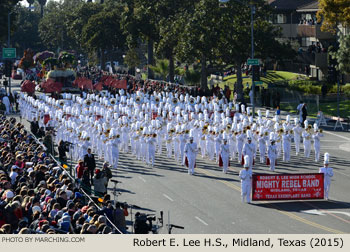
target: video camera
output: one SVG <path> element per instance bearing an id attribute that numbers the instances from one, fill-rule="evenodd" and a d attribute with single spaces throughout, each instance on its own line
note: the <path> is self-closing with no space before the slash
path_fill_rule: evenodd
<path id="1" fill-rule="evenodd" d="M 151 230 L 153 233 L 157 231 L 153 229 L 153 225 L 152 222 L 155 221 L 156 221 L 156 216 L 153 214 L 146 214 L 138 212 L 135 215 L 135 219 L 134 226 L 135 234 L 148 234 Z"/>

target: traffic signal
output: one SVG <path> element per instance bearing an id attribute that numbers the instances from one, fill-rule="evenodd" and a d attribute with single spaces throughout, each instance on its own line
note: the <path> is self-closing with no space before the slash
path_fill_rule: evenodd
<path id="1" fill-rule="evenodd" d="M 337 81 L 337 72 L 335 67 L 331 66 L 328 67 L 327 78 L 327 82 L 330 83 L 336 83 Z"/>
<path id="2" fill-rule="evenodd" d="M 12 69 L 12 62 L 10 61 L 6 61 L 5 64 L 4 73 L 6 77 L 11 77 Z"/>
<path id="3" fill-rule="evenodd" d="M 253 67 L 253 73 L 254 71 L 253 77 L 253 81 L 260 81 L 260 66 L 256 65 L 251 66 Z"/>

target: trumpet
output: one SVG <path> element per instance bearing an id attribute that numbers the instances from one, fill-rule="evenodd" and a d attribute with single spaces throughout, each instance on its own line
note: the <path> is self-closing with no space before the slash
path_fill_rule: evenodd
<path id="1" fill-rule="evenodd" d="M 191 105 L 195 105 L 196 101 L 192 96 L 189 101 L 189 102 Z"/>
<path id="2" fill-rule="evenodd" d="M 85 104 L 88 106 L 90 106 L 92 102 L 90 101 L 92 100 L 85 100 Z"/>
<path id="3" fill-rule="evenodd" d="M 259 131 L 256 131 L 256 134 L 259 135 Z"/>
<path id="4" fill-rule="evenodd" d="M 283 133 L 285 131 L 281 128 L 279 131 L 279 133 Z"/>
<path id="5" fill-rule="evenodd" d="M 64 102 L 62 99 L 59 104 L 62 108 L 63 107 L 65 103 Z"/>
<path id="6" fill-rule="evenodd" d="M 312 127 L 311 125 L 308 125 L 308 126 L 309 131 Z"/>
<path id="7" fill-rule="evenodd" d="M 171 128 L 170 133 L 175 133 L 175 131 L 176 130 L 172 129 Z"/>
<path id="8" fill-rule="evenodd" d="M 140 128 L 140 131 L 143 131 L 144 127 L 142 125 Z"/>
<path id="9" fill-rule="evenodd" d="M 290 134 L 294 134 L 294 131 L 292 130 L 290 130 Z"/>
<path id="10" fill-rule="evenodd" d="M 231 125 L 229 125 L 231 124 L 227 125 L 227 129 L 231 129 Z"/>
<path id="11" fill-rule="evenodd" d="M 120 136 L 119 133 L 118 135 L 117 133 L 116 138 L 118 138 L 119 140 Z"/>
<path id="12" fill-rule="evenodd" d="M 185 133 L 188 134 L 189 134 L 189 130 L 185 130 Z"/>
<path id="13" fill-rule="evenodd" d="M 172 101 L 172 102 L 175 107 L 178 103 L 178 99 L 177 98 L 173 98 Z"/>
<path id="14" fill-rule="evenodd" d="M 111 105 L 115 105 L 116 103 L 116 99 L 114 98 L 113 97 L 110 101 Z"/>
<path id="15" fill-rule="evenodd" d="M 246 128 L 246 130 L 250 130 L 252 128 L 248 125 Z"/>
<path id="16" fill-rule="evenodd" d="M 135 98 L 135 102 L 138 104 L 140 104 L 141 100 L 141 98 L 142 97 L 138 96 Z"/>
<path id="17" fill-rule="evenodd" d="M 238 132 L 234 132 L 235 137 L 237 134 L 238 136 Z"/>
<path id="18" fill-rule="evenodd" d="M 155 132 L 152 136 L 153 138 L 157 137 L 157 134 Z"/>
<path id="19" fill-rule="evenodd" d="M 323 129 L 320 129 L 319 132 L 322 133 L 323 133 Z"/>

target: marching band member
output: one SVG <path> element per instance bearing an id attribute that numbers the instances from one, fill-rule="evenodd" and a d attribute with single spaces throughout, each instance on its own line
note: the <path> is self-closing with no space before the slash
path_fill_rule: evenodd
<path id="1" fill-rule="evenodd" d="M 275 166 L 277 157 L 277 148 L 275 144 L 274 134 L 272 131 L 270 134 L 270 143 L 271 143 L 268 147 L 268 155 L 270 166 L 270 170 L 273 171 L 275 170 Z"/>
<path id="2" fill-rule="evenodd" d="M 260 163 L 265 163 L 266 149 L 267 142 L 268 140 L 268 135 L 267 137 L 268 132 L 262 132 L 264 131 L 262 125 L 259 130 L 259 135 L 258 139 L 259 147 L 260 159 Z"/>
<path id="3" fill-rule="evenodd" d="M 254 157 L 255 149 L 255 145 L 256 144 L 252 143 L 252 135 L 250 130 L 248 130 L 247 133 L 247 141 L 244 145 L 243 147 L 242 154 L 243 154 L 245 158 L 245 156 L 249 156 L 250 160 L 249 165 L 249 170 L 252 171 Z"/>
<path id="4" fill-rule="evenodd" d="M 315 158 L 315 162 L 318 162 L 320 157 L 320 137 L 323 137 L 322 129 L 319 130 L 318 126 L 315 122 L 314 127 L 314 134 L 312 134 L 312 137 L 314 141 Z"/>
<path id="5" fill-rule="evenodd" d="M 197 144 L 193 142 L 193 137 L 191 136 L 188 143 L 186 143 L 184 150 L 188 163 L 188 174 L 192 175 L 194 174 L 194 170 L 196 162 L 197 148 Z"/>
<path id="6" fill-rule="evenodd" d="M 302 134 L 304 146 L 304 156 L 307 158 L 309 158 L 311 150 L 311 138 L 312 136 L 310 132 L 311 128 L 311 125 L 309 125 L 307 120 L 305 120 L 304 125 L 305 125 L 305 129 Z"/>
<path id="7" fill-rule="evenodd" d="M 334 173 L 333 174 L 333 169 L 329 167 L 329 153 L 325 153 L 324 156 L 324 167 L 323 167 L 319 169 L 319 173 L 324 173 L 324 187 L 325 199 L 328 200 L 330 187 L 331 181 L 331 177 L 333 177 Z"/>
<path id="8" fill-rule="evenodd" d="M 246 198 L 246 202 L 249 203 L 250 203 L 250 197 L 252 173 L 251 169 L 249 169 L 250 165 L 250 162 L 251 158 L 247 155 L 245 156 L 244 157 L 244 168 L 240 170 L 239 177 L 241 180 L 241 194 L 242 202 L 244 203 Z"/>
<path id="9" fill-rule="evenodd" d="M 230 155 L 229 146 L 227 142 L 228 142 L 227 137 L 225 134 L 223 137 L 223 142 L 220 146 L 220 148 L 219 153 L 222 164 L 221 165 L 223 168 L 223 173 L 227 173 L 227 171 L 229 164 L 229 159 Z"/>
<path id="10" fill-rule="evenodd" d="M 288 162 L 290 161 L 290 157 L 291 145 L 292 136 L 288 130 L 287 126 L 285 125 L 284 124 L 284 129 L 285 133 L 282 135 L 283 151 L 283 160 L 284 162 Z"/>
<path id="11" fill-rule="evenodd" d="M 157 134 L 155 133 L 151 133 L 149 137 L 148 137 L 146 141 L 148 148 L 148 152 L 149 158 L 148 156 L 149 164 L 153 167 L 154 165 L 156 149 L 156 140 Z"/>
<path id="12" fill-rule="evenodd" d="M 298 156 L 300 151 L 300 141 L 303 129 L 300 125 L 298 118 L 294 118 L 294 127 L 292 128 L 294 136 L 294 140 L 296 152 L 296 156 Z"/>

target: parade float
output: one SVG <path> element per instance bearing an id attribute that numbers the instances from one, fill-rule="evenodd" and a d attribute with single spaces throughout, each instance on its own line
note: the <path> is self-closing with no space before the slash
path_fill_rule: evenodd
<path id="1" fill-rule="evenodd" d="M 20 61 L 16 72 L 13 72 L 12 77 L 14 79 L 32 80 L 36 80 L 36 68 L 34 62 L 34 52 L 29 48 L 25 50 L 23 56 Z"/>
<path id="2" fill-rule="evenodd" d="M 78 88 L 72 85 L 76 77 L 76 74 L 74 70 L 72 70 L 75 63 L 75 57 L 73 52 L 62 51 L 57 58 L 47 52 L 43 54 L 45 57 L 42 56 L 42 67 L 41 74 L 44 80 L 39 86 L 39 90 L 46 93 L 50 93 L 73 92 L 78 90 Z M 52 57 L 46 57 L 50 55 Z"/>

